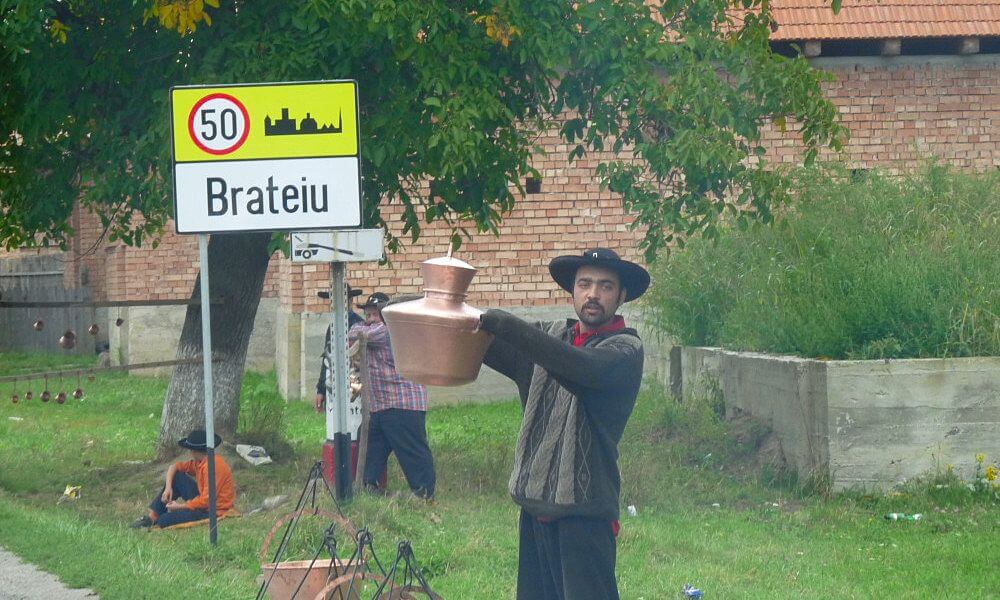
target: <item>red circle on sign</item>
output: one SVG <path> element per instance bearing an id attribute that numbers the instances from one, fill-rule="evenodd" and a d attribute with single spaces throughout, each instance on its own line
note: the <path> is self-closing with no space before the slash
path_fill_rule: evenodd
<path id="1" fill-rule="evenodd" d="M 188 123 L 189 134 L 193 142 L 203 151 L 215 155 L 223 155 L 231 153 L 240 148 L 244 143 L 248 136 L 250 128 L 250 121 L 247 109 L 239 100 L 229 94 L 221 93 L 215 93 L 204 97 L 195 104 L 190 113 Z M 245 125 L 242 135 L 230 147 L 221 149 L 214 149 L 207 146 L 199 139 L 195 131 L 195 116 L 203 105 L 208 102 L 216 99 L 226 100 L 233 103 L 241 112 L 243 116 Z"/>

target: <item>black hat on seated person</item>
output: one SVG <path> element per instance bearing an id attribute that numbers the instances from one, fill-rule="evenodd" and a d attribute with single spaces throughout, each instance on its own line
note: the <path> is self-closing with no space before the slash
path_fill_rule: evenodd
<path id="1" fill-rule="evenodd" d="M 576 272 L 582 266 L 595 266 L 611 270 L 618 274 L 621 286 L 627 290 L 625 301 L 631 301 L 641 296 L 647 289 L 650 283 L 649 273 L 641 265 L 623 260 L 613 250 L 602 248 L 587 249 L 580 255 L 571 255 L 555 257 L 550 263 L 549 268 L 550 274 L 558 285 L 572 294 L 574 289 Z"/>
<path id="2" fill-rule="evenodd" d="M 361 309 L 370 308 L 377 308 L 380 310 L 384 308 L 389 304 L 390 300 L 389 296 L 387 294 L 380 292 L 376 292 L 370 295 L 369 295 L 365 303 L 361 304 L 357 304 L 357 307 Z"/>
<path id="3" fill-rule="evenodd" d="M 191 431 L 188 436 L 178 441 L 180 446 L 190 450 L 205 452 L 208 450 L 207 441 L 207 435 L 204 429 L 197 429 Z M 213 448 L 222 444 L 222 438 L 217 434 L 215 434 Z"/>

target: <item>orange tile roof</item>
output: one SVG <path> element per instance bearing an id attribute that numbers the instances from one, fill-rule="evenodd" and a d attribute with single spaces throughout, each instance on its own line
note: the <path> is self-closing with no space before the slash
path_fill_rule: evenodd
<path id="1" fill-rule="evenodd" d="M 771 6 L 779 27 L 770 38 L 776 41 L 915 38 L 920 37 L 959 37 L 1000 36 L 1000 0 L 844 0 L 839 14 L 833 14 L 829 0 L 771 0 Z"/>

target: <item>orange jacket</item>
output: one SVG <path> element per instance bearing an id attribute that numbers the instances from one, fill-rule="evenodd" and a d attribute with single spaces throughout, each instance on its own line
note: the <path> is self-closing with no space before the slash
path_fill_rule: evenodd
<path id="1" fill-rule="evenodd" d="M 199 491 L 199 496 L 186 502 L 186 509 L 207 511 L 209 506 L 209 493 L 208 460 L 192 460 L 176 463 L 176 470 L 190 475 L 196 479 Z M 216 453 L 215 458 L 215 468 L 217 503 L 217 514 L 222 514 L 233 507 L 236 494 L 235 486 L 230 468 L 224 459 Z"/>

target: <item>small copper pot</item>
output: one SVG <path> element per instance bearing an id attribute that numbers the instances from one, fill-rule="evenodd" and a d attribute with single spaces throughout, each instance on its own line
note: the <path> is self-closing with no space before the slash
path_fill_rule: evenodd
<path id="1" fill-rule="evenodd" d="M 464 303 L 466 292 L 476 272 L 475 268 L 460 260 L 450 257 L 441 257 L 422 262 L 421 269 L 424 280 L 425 298 L 388 306 L 381 313 L 389 329 L 396 366 L 401 375 L 415 382 L 435 386 L 457 386 L 470 383 L 477 378 L 485 354 L 494 336 L 478 328 L 481 311 Z"/>

